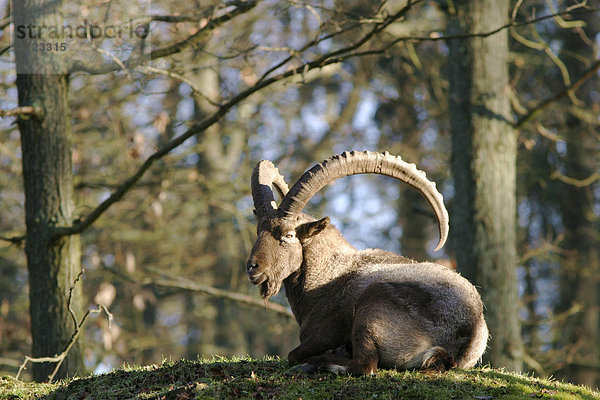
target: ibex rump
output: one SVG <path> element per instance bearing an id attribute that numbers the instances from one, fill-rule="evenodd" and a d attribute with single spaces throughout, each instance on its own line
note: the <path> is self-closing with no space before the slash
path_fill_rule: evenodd
<path id="1" fill-rule="evenodd" d="M 358 375 L 375 372 L 377 368 L 420 369 L 444 370 L 455 367 L 468 368 L 476 364 L 485 350 L 488 335 L 481 299 L 475 287 L 453 270 L 434 263 L 419 263 L 391 252 L 378 249 L 356 250 L 326 218 L 317 220 L 301 211 L 318 189 L 339 178 L 355 174 L 374 173 L 391 176 L 416 188 L 430 202 L 438 221 L 440 240 L 436 250 L 442 247 L 448 235 L 448 215 L 441 195 L 423 173 L 414 166 L 386 153 L 360 152 L 345 152 L 317 164 L 300 178 L 289 191 L 284 179 L 269 160 L 258 163 L 252 175 L 252 192 L 258 224 L 257 229 L 258 237 L 247 262 L 246 269 L 250 282 L 260 286 L 261 295 L 266 299 L 278 292 L 283 284 L 294 315 L 300 326 L 300 345 L 289 353 L 288 359 L 292 365 L 306 363 L 312 367 Z M 282 199 L 278 208 L 274 200 L 272 186 L 277 189 Z"/>

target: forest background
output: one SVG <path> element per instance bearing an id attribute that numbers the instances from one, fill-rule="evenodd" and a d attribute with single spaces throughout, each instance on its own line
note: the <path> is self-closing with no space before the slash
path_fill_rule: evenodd
<path id="1" fill-rule="evenodd" d="M 485 362 L 598 387 L 600 383 L 599 313 L 600 239 L 600 82 L 598 78 L 600 35 L 600 1 L 434 1 L 342 2 L 264 1 L 138 2 L 132 11 L 119 2 L 57 2 L 63 13 L 39 12 L 50 3 L 33 0 L 12 5 L 2 0 L 0 20 L 0 170 L 0 374 L 15 374 L 26 355 L 38 357 L 61 353 L 84 314 L 100 303 L 102 314 L 89 316 L 59 375 L 110 370 L 125 363 L 142 364 L 212 355 L 286 355 L 298 342 L 296 324 L 290 316 L 283 293 L 272 299 L 272 310 L 266 310 L 255 289 L 245 280 L 244 265 L 255 234 L 249 180 L 253 166 L 261 159 L 272 159 L 290 183 L 314 163 L 346 149 L 388 151 L 420 166 L 443 194 L 452 219 L 450 242 L 442 252 L 432 253 L 437 233 L 425 201 L 389 178 L 359 176 L 346 178 L 319 192 L 306 211 L 316 216 L 328 215 L 352 243 L 359 248 L 379 247 L 418 259 L 435 259 L 456 268 L 481 288 L 493 337 Z M 86 32 L 81 49 L 70 41 L 71 53 L 24 51 L 36 41 L 12 42 L 20 27 L 60 14 L 62 27 L 73 21 L 133 21 L 143 29 L 117 41 Z M 52 365 L 29 365 L 36 380 L 47 378 Z M 47 155 L 49 164 L 36 163 Z"/>

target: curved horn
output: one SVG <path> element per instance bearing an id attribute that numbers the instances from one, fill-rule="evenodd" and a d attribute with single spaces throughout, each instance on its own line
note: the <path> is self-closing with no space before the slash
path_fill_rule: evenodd
<path id="1" fill-rule="evenodd" d="M 428 180 L 424 172 L 417 169 L 415 165 L 407 163 L 399 157 L 394 157 L 387 152 L 381 153 L 365 151 L 360 153 L 352 151 L 333 156 L 316 165 L 302 175 L 283 199 L 278 212 L 280 216 L 294 216 L 300 213 L 308 202 L 318 190 L 337 179 L 350 175 L 372 173 L 386 175 L 400 180 L 416 188 L 427 200 L 434 210 L 438 223 L 440 238 L 435 250 L 439 250 L 446 242 L 449 229 L 449 215 L 444 205 L 442 195 L 437 191 L 435 183 Z"/>
<path id="2" fill-rule="evenodd" d="M 252 174 L 251 183 L 252 196 L 257 216 L 261 218 L 273 213 L 277 208 L 274 198 L 272 189 L 272 185 L 274 185 L 282 199 L 287 194 L 289 190 L 284 178 L 279 172 L 272 162 L 267 160 L 261 160 L 255 167 Z"/>

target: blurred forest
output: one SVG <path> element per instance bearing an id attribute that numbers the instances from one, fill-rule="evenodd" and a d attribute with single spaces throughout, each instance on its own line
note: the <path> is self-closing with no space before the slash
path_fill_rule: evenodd
<path id="1" fill-rule="evenodd" d="M 80 340 L 86 370 L 101 373 L 125 364 L 158 364 L 164 359 L 194 359 L 199 355 L 286 355 L 298 342 L 297 322 L 282 308 L 265 309 L 256 289 L 248 283 L 243 268 L 256 233 L 249 184 L 252 168 L 261 159 L 271 159 L 291 184 L 312 164 L 345 150 L 388 151 L 418 165 L 441 190 L 452 219 L 456 191 L 451 169 L 453 155 L 449 100 L 449 30 L 462 2 L 436 1 L 407 1 L 195 1 L 178 3 L 153 0 L 139 17 L 147 17 L 146 59 L 131 65 L 115 62 L 110 45 L 69 69 L 67 119 L 70 124 L 75 225 L 121 189 L 126 191 L 80 232 L 82 277 L 80 281 L 83 309 L 104 305 L 114 318 L 110 324 L 105 315 L 89 316 Z M 508 82 L 500 96 L 509 99 L 517 141 L 516 182 L 516 264 L 524 371 L 600 386 L 600 78 L 600 1 L 511 0 L 507 19 L 472 34 L 508 33 Z M 0 0 L 0 109 L 6 114 L 0 122 L 0 374 L 15 374 L 32 347 L 28 274 L 24 237 L 26 230 L 21 137 L 15 116 L 6 111 L 19 107 L 12 36 L 14 32 L 9 1 Z M 351 243 L 360 248 L 379 247 L 417 259 L 433 259 L 457 267 L 454 247 L 462 239 L 452 234 L 443 252 L 431 252 L 437 240 L 437 228 L 424 199 L 388 178 L 357 176 L 343 179 L 320 192 L 306 210 L 316 216 L 329 215 Z M 79 1 L 77 15 L 109 15 L 109 2 Z M 145 173 L 129 187 L 126 181 L 146 165 L 151 160 Z M 283 292 L 270 301 L 287 305 Z M 36 118 L 26 109 L 19 118 Z M 171 146 L 183 134 L 190 138 Z"/>

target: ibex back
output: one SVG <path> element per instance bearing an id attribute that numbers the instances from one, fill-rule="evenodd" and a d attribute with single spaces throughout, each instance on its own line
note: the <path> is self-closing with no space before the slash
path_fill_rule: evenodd
<path id="1" fill-rule="evenodd" d="M 305 205 L 318 190 L 336 179 L 354 174 L 373 173 L 394 177 L 416 188 L 430 202 L 438 221 L 440 239 L 436 250 L 444 245 L 448 232 L 448 217 L 441 194 L 416 166 L 386 153 L 360 152 L 346 152 L 321 162 L 308 171 L 290 189 L 271 161 L 260 161 L 252 173 L 252 188 L 258 236 L 247 262 L 246 271 L 251 282 L 260 286 L 261 295 L 266 299 L 278 292 L 283 284 L 294 315 L 300 326 L 300 345 L 288 354 L 291 365 L 302 364 L 309 369 L 323 369 L 357 375 L 373 373 L 379 368 L 446 370 L 453 367 L 468 368 L 475 365 L 485 351 L 488 335 L 481 299 L 473 285 L 450 268 L 428 262 L 417 262 L 387 251 L 376 249 L 358 250 L 350 244 L 326 217 L 318 220 L 302 212 Z M 274 200 L 273 185 L 282 199 L 278 208 Z"/>

